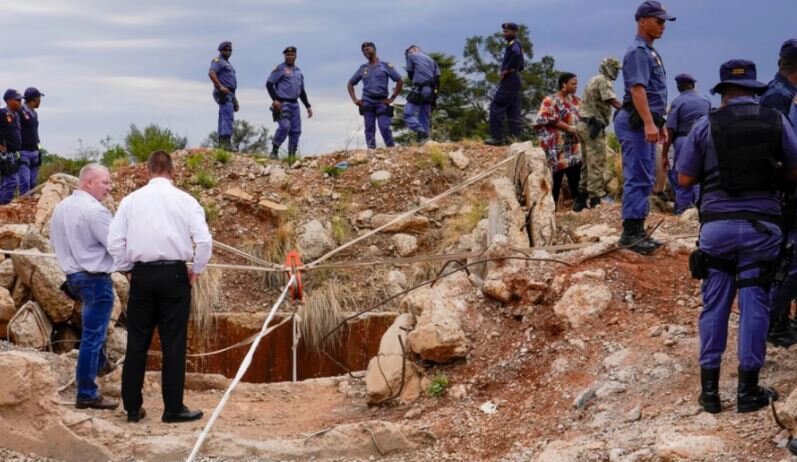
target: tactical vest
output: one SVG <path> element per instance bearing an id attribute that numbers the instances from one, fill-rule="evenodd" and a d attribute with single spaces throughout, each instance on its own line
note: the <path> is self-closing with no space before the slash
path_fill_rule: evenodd
<path id="1" fill-rule="evenodd" d="M 730 106 L 712 111 L 709 115 L 711 134 L 716 151 L 718 163 L 717 168 L 707 172 L 702 183 L 702 192 L 706 193 L 720 189 L 733 196 L 738 196 L 746 192 L 776 191 L 779 179 L 779 172 L 782 167 L 782 119 L 779 112 L 757 104 L 751 103 Z"/>

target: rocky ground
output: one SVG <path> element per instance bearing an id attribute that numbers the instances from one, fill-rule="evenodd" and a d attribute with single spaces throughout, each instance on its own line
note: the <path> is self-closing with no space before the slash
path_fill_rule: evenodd
<path id="1" fill-rule="evenodd" d="M 612 247 L 619 230 L 619 205 L 606 205 L 576 215 L 564 201 L 556 214 L 545 202 L 545 179 L 529 180 L 518 200 L 518 166 L 510 164 L 505 170 L 421 212 L 418 218 L 346 250 L 332 261 L 367 260 L 456 252 L 483 251 L 480 258 L 519 256 L 518 247 L 531 257 L 561 261 L 498 260 L 455 274 L 381 308 L 402 314 L 387 332 L 367 371 L 295 383 L 242 383 L 233 394 L 201 452 L 205 460 L 574 461 L 789 461 L 786 437 L 767 410 L 745 415 L 735 413 L 735 313 L 722 375 L 723 413 L 703 414 L 696 402 L 699 387 L 696 321 L 701 305 L 698 283 L 690 279 L 685 266 L 697 229 L 695 215 L 673 218 L 659 202 L 648 223 L 667 244 L 648 258 Z M 285 247 L 298 246 L 307 261 L 371 229 L 506 158 L 507 150 L 479 145 L 428 145 L 422 148 L 401 148 L 391 151 L 337 153 L 302 161 L 298 167 L 240 156 L 223 163 L 210 151 L 177 152 L 177 183 L 194 194 L 205 207 L 215 239 L 277 262 Z M 158 371 L 149 372 L 144 390 L 147 418 L 137 425 L 126 424 L 124 411 L 78 411 L 72 407 L 75 350 L 58 355 L 0 341 L 0 459 L 5 460 L 184 460 L 230 380 L 215 374 L 189 374 L 185 402 L 207 412 L 202 422 L 178 425 L 161 423 L 160 380 Z M 441 262 L 308 272 L 308 293 L 334 285 L 345 312 L 365 308 L 438 272 Z M 280 280 L 247 272 L 225 271 L 217 312 L 260 313 L 275 299 Z M 797 382 L 797 366 L 789 351 L 771 347 L 761 381 L 775 386 L 783 397 L 777 408 L 786 425 L 797 431 L 797 395 L 787 400 Z M 41 195 L 0 207 L 0 238 L 4 224 L 45 224 Z M 141 166 L 114 171 L 114 201 L 147 182 Z M 555 232 L 533 225 L 536 238 L 557 247 L 534 251 L 517 223 L 524 223 L 530 200 L 535 202 L 532 221 L 555 221 Z M 101 379 L 104 393 L 118 397 L 120 370 Z M 248 264 L 245 259 L 217 251 L 214 262 Z"/>

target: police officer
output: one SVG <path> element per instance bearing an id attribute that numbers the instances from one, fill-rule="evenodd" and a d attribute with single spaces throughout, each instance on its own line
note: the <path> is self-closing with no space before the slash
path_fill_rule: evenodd
<path id="1" fill-rule="evenodd" d="M 782 45 L 780 51 L 778 65 L 779 69 L 773 80 L 769 82 L 767 90 L 761 98 L 760 103 L 771 108 L 778 110 L 784 114 L 788 114 L 792 100 L 797 96 L 797 38 L 785 41 Z"/>
<path id="2" fill-rule="evenodd" d="M 228 61 L 232 53 L 232 44 L 228 40 L 220 43 L 218 47 L 219 55 L 211 61 L 210 69 L 208 75 L 214 86 L 213 97 L 219 107 L 217 134 L 220 147 L 228 150 L 232 150 L 231 139 L 233 133 L 234 115 L 240 108 L 235 93 L 237 86 L 236 71 Z"/>
<path id="3" fill-rule="evenodd" d="M 21 147 L 21 130 L 19 113 L 22 105 L 22 95 L 14 89 L 7 89 L 3 97 L 7 107 L 0 109 L 0 175 L 2 179 L 0 183 L 0 205 L 5 205 L 13 200 L 18 186 L 19 154 Z"/>
<path id="4" fill-rule="evenodd" d="M 381 135 L 386 146 L 391 147 L 395 146 L 390 125 L 394 111 L 392 104 L 400 93 L 403 86 L 403 80 L 392 64 L 379 60 L 376 53 L 376 45 L 372 42 L 363 42 L 360 49 L 368 62 L 360 66 L 348 82 L 347 89 L 353 103 L 359 107 L 359 111 L 364 119 L 364 128 L 367 145 L 369 149 L 376 149 L 375 133 L 377 120 Z M 362 99 L 357 99 L 354 88 L 361 80 L 363 84 Z M 396 83 L 392 95 L 388 97 L 388 78 Z"/>
<path id="5" fill-rule="evenodd" d="M 520 104 L 521 82 L 520 73 L 524 68 L 524 56 L 522 48 L 517 38 L 518 26 L 514 23 L 509 22 L 501 24 L 504 38 L 507 43 L 500 68 L 500 83 L 491 103 L 489 115 L 490 138 L 484 142 L 489 145 L 502 145 L 507 143 L 504 137 L 504 117 L 508 119 L 511 137 L 518 138 L 521 134 L 523 123 Z"/>
<path id="6" fill-rule="evenodd" d="M 405 51 L 406 63 L 406 68 L 409 78 L 413 82 L 413 87 L 407 97 L 407 102 L 404 109 L 404 117 L 407 127 L 416 134 L 416 141 L 421 142 L 429 138 L 432 106 L 439 90 L 440 82 L 440 70 L 438 64 L 416 45 L 412 45 Z"/>
<path id="7" fill-rule="evenodd" d="M 578 212 L 587 207 L 587 198 L 589 198 L 589 208 L 597 207 L 606 198 L 604 174 L 606 162 L 606 147 L 605 128 L 609 123 L 613 108 L 620 109 L 621 104 L 614 92 L 613 85 L 621 68 L 620 61 L 613 57 L 604 58 L 599 67 L 599 73 L 588 80 L 579 110 L 580 117 L 576 127 L 577 134 L 580 140 L 583 160 L 578 194 L 574 202 L 573 210 Z"/>
<path id="8" fill-rule="evenodd" d="M 674 21 L 676 17 L 670 16 L 658 1 L 649 0 L 642 3 L 636 11 L 637 36 L 625 54 L 623 63 L 624 93 L 622 110 L 617 113 L 615 119 L 615 131 L 621 144 L 624 180 L 622 212 L 623 230 L 619 243 L 641 254 L 649 254 L 662 243 L 645 237 L 644 222 L 649 212 L 648 197 L 651 193 L 655 179 L 656 142 L 666 142 L 667 134 L 664 128 L 664 117 L 667 100 L 666 76 L 662 58 L 653 47 L 653 42 L 664 34 L 666 21 Z"/>
<path id="9" fill-rule="evenodd" d="M 696 80 L 689 73 L 675 76 L 676 85 L 680 93 L 673 101 L 667 119 L 666 127 L 668 132 L 667 140 L 663 143 L 662 160 L 665 170 L 671 166 L 668 172 L 668 178 L 675 194 L 674 214 L 679 215 L 692 206 L 697 199 L 697 188 L 683 188 L 678 185 L 677 173 L 674 167 L 678 160 L 681 148 L 694 123 L 700 118 L 708 114 L 711 108 L 711 103 L 708 97 L 697 92 L 695 88 Z M 669 164 L 668 155 L 671 146 L 675 146 L 672 164 Z"/>
<path id="10" fill-rule="evenodd" d="M 273 70 L 267 80 L 266 87 L 273 102 L 271 108 L 274 118 L 278 123 L 278 128 L 272 141 L 273 145 L 271 158 L 278 158 L 279 149 L 285 138 L 289 137 L 288 155 L 295 155 L 297 151 L 299 138 L 301 134 L 301 120 L 298 102 L 300 98 L 307 111 L 308 118 L 312 118 L 313 113 L 305 91 L 303 74 L 295 64 L 297 49 L 292 46 L 284 48 L 283 54 L 285 61 Z"/>
<path id="11" fill-rule="evenodd" d="M 38 171 L 42 161 L 39 145 L 40 142 L 38 128 L 39 126 L 37 110 L 40 106 L 41 102 L 41 98 L 45 95 L 34 87 L 28 87 L 24 93 L 24 103 L 20 113 L 21 135 L 20 167 L 18 172 L 19 182 L 19 193 L 23 194 L 36 186 Z"/>
<path id="12" fill-rule="evenodd" d="M 773 263 L 779 253 L 782 235 L 780 225 L 782 207 L 778 192 L 772 187 L 782 175 L 797 176 L 797 137 L 782 114 L 756 103 L 755 95 L 765 92 L 766 85 L 756 80 L 756 68 L 754 62 L 738 59 L 725 62 L 720 69 L 720 82 L 710 91 L 722 94 L 722 107 L 697 121 L 684 142 L 676 167 L 681 187 L 701 184 L 699 249 L 689 258 L 693 276 L 702 279 L 703 308 L 699 317 L 701 383 L 702 391 L 699 402 L 707 412 L 716 413 L 721 409 L 718 387 L 721 359 L 726 346 L 729 315 L 737 288 L 739 293 L 739 320 L 737 412 L 751 412 L 766 406 L 770 400 L 779 396 L 772 388 L 763 388 L 758 385 L 759 371 L 765 361 L 767 328 L 769 320 L 769 291 Z"/>

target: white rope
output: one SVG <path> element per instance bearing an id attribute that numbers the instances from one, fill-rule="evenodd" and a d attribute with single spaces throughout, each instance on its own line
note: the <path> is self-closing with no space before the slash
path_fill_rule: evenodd
<path id="1" fill-rule="evenodd" d="M 267 329 L 278 308 L 284 300 L 289 288 L 295 283 L 295 274 L 290 279 L 272 308 L 263 325 L 259 334 L 255 339 L 247 354 L 241 364 L 233 380 L 209 419 L 192 450 L 185 462 L 192 462 L 200 449 L 209 432 L 228 400 L 233 390 L 241 380 L 251 363 L 255 352 L 261 340 L 266 334 Z"/>

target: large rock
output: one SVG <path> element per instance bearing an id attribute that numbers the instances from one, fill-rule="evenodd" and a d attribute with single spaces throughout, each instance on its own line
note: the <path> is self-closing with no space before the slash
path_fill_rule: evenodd
<path id="1" fill-rule="evenodd" d="M 404 219 L 394 223 L 382 230 L 382 232 L 395 233 L 403 232 L 404 233 L 421 233 L 426 231 L 429 227 L 429 221 L 427 217 L 415 215 Z M 372 227 L 377 228 L 389 223 L 397 217 L 396 215 L 382 214 L 378 214 L 373 216 L 370 222 Z"/>
<path id="2" fill-rule="evenodd" d="M 44 253 L 52 252 L 49 242 L 45 237 L 30 225 L 18 224 L 0 226 L 0 249 L 12 250 L 17 249 L 36 249 Z"/>
<path id="3" fill-rule="evenodd" d="M 106 339 L 106 351 L 108 360 L 115 363 L 118 360 L 125 355 L 127 343 L 127 333 L 125 329 L 119 326 L 115 326 L 111 322 Z"/>
<path id="4" fill-rule="evenodd" d="M 309 261 L 317 258 L 330 250 L 335 246 L 335 242 L 320 222 L 315 219 L 301 226 L 301 232 L 298 239 L 298 245 L 301 250 L 303 258 Z"/>
<path id="5" fill-rule="evenodd" d="M 11 289 L 13 288 L 16 279 L 16 275 L 13 266 L 12 260 L 6 259 L 0 263 L 0 288 Z"/>
<path id="6" fill-rule="evenodd" d="M 34 226 L 36 230 L 45 236 L 49 236 L 49 225 L 52 214 L 57 204 L 70 195 L 74 189 L 78 188 L 78 178 L 69 175 L 61 173 L 53 175 L 49 178 L 41 191 L 41 195 L 36 207 L 36 211 L 34 221 Z"/>
<path id="7" fill-rule="evenodd" d="M 433 298 L 418 318 L 418 322 L 415 329 L 409 335 L 409 344 L 412 351 L 416 353 L 423 359 L 440 363 L 444 363 L 456 359 L 465 357 L 469 349 L 470 343 L 463 330 L 461 318 L 464 313 L 460 306 L 448 299 L 440 298 Z"/>
<path id="8" fill-rule="evenodd" d="M 527 262 L 523 260 L 509 259 L 501 259 L 488 262 L 484 273 L 482 291 L 487 295 L 503 303 L 507 303 L 515 299 L 520 299 L 528 289 L 529 284 L 526 269 Z M 505 257 L 512 254 L 510 245 L 505 235 L 499 234 L 493 236 L 491 244 L 483 256 L 484 259 Z"/>
<path id="9" fill-rule="evenodd" d="M 36 348 L 43 348 L 48 345 L 53 331 L 52 324 L 46 314 L 36 302 L 30 301 L 19 308 L 20 313 L 16 315 L 14 322 L 9 324 L 7 328 L 12 342 L 18 345 Z"/>
<path id="10" fill-rule="evenodd" d="M 11 292 L 12 297 L 16 306 L 21 306 L 30 299 L 30 287 L 29 289 L 19 277 L 17 279 Z"/>
<path id="11" fill-rule="evenodd" d="M 664 432 L 659 435 L 656 447 L 656 454 L 660 457 L 666 460 L 680 459 L 687 460 L 715 460 L 714 458 L 724 453 L 724 444 L 722 439 L 717 436 L 699 435 L 683 435 L 672 432 Z"/>
<path id="12" fill-rule="evenodd" d="M 400 304 L 400 311 L 414 314 L 418 318 L 424 311 L 432 306 L 434 300 L 439 299 L 446 299 L 455 305 L 459 311 L 464 311 L 466 307 L 463 299 L 473 291 L 473 286 L 467 275 L 462 270 L 437 281 L 437 283 L 432 287 L 428 285 L 414 290 L 401 299 Z"/>
<path id="13" fill-rule="evenodd" d="M 540 148 L 536 147 L 530 142 L 512 144 L 509 149 L 509 157 L 518 153 L 524 153 L 519 162 L 508 165 L 509 177 L 514 179 L 522 189 L 525 210 L 531 209 L 531 236 L 532 246 L 542 246 L 551 245 L 556 237 L 557 229 L 555 215 L 555 206 L 552 194 L 552 177 L 544 151 Z"/>
<path id="14" fill-rule="evenodd" d="M 12 258 L 15 270 L 19 278 L 30 288 L 33 297 L 47 314 L 52 322 L 59 323 L 68 320 L 74 311 L 74 303 L 60 289 L 60 285 L 65 281 L 65 277 L 54 259 L 50 258 L 33 256 L 14 255 Z"/>
<path id="15" fill-rule="evenodd" d="M 10 293 L 6 288 L 0 287 L 0 323 L 8 322 L 14 315 L 16 311 L 15 303 Z"/>
<path id="16" fill-rule="evenodd" d="M 411 255 L 417 251 L 418 247 L 417 238 L 411 235 L 399 233 L 392 236 L 391 240 L 396 247 L 398 254 L 402 257 L 406 257 Z"/>
<path id="17" fill-rule="evenodd" d="M 560 318 L 567 321 L 571 327 L 578 327 L 607 308 L 612 298 L 612 294 L 610 289 L 605 284 L 597 282 L 583 283 L 574 285 L 567 289 L 559 301 L 555 304 L 554 309 L 555 314 Z"/>
<path id="18" fill-rule="evenodd" d="M 469 166 L 470 160 L 466 154 L 460 149 L 454 151 L 449 153 L 449 158 L 452 163 L 458 168 L 462 170 L 466 169 Z"/>
<path id="19" fill-rule="evenodd" d="M 491 184 L 494 191 L 497 203 L 491 202 L 488 212 L 488 246 L 492 243 L 493 236 L 500 234 L 508 237 L 510 245 L 514 247 L 526 248 L 530 245 L 528 237 L 524 230 L 525 214 L 521 208 L 516 195 L 514 186 L 511 180 L 505 177 L 492 179 Z"/>
<path id="20" fill-rule="evenodd" d="M 386 276 L 385 280 L 388 294 L 392 296 L 397 294 L 401 292 L 407 288 L 407 279 L 404 273 L 400 271 L 396 270 L 391 270 Z"/>
<path id="21" fill-rule="evenodd" d="M 785 401 L 781 399 L 780 401 L 775 402 L 778 416 L 787 429 L 793 434 L 797 434 L 797 389 L 794 389 Z"/>
<path id="22" fill-rule="evenodd" d="M 380 170 L 372 173 L 369 178 L 370 182 L 376 184 L 383 184 L 388 182 L 391 178 L 391 172 L 384 170 Z"/>
<path id="23" fill-rule="evenodd" d="M 378 355 L 370 360 L 365 378 L 367 398 L 368 402 L 373 404 L 382 402 L 386 399 L 394 396 L 401 390 L 400 398 L 404 401 L 412 401 L 417 398 L 420 392 L 420 380 L 418 372 L 413 362 L 405 358 L 404 354 L 409 354 L 408 347 L 407 331 L 411 330 L 415 324 L 415 317 L 409 313 L 398 316 L 382 337 Z"/>
<path id="24" fill-rule="evenodd" d="M 113 283 L 114 289 L 115 294 L 118 296 L 120 304 L 123 306 L 122 311 L 125 311 L 128 303 L 129 293 L 129 283 L 127 279 L 123 274 L 119 273 L 112 273 L 111 278 Z"/>

